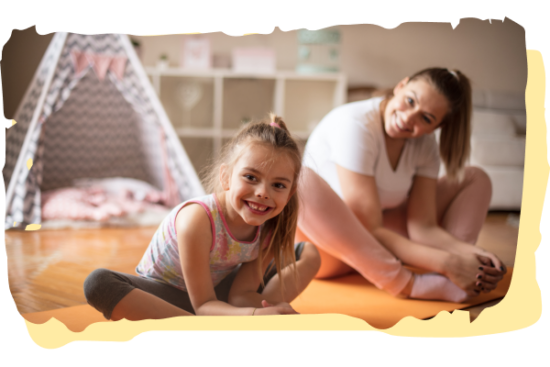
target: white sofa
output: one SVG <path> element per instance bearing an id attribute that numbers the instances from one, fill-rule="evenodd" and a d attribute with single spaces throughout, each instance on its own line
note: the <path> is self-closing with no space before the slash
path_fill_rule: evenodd
<path id="1" fill-rule="evenodd" d="M 493 194 L 490 206 L 490 210 L 520 210 L 523 184 L 525 145 L 526 121 L 525 98 L 524 93 L 514 93 L 483 91 L 478 90 L 473 92 L 472 141 L 472 147 L 470 165 L 478 166 L 484 169 L 490 177 L 493 185 Z"/>

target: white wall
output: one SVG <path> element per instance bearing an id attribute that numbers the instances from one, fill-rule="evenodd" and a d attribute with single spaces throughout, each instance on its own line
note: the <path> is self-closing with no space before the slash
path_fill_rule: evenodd
<path id="1" fill-rule="evenodd" d="M 369 85 L 379 87 L 391 87 L 404 77 L 428 66 L 441 66 L 459 69 L 472 79 L 474 89 L 514 92 L 523 92 L 526 86 L 527 69 L 524 28 L 508 19 L 503 22 L 494 19 L 491 23 L 475 19 L 464 19 L 454 31 L 449 23 L 405 23 L 394 29 L 386 29 L 372 25 L 348 25 L 340 26 L 342 37 L 341 49 L 342 55 L 342 71 L 348 75 L 349 86 Z M 210 39 L 213 54 L 224 54 L 229 56 L 232 48 L 240 46 L 268 46 L 274 48 L 277 54 L 277 68 L 282 69 L 294 69 L 297 61 L 297 31 L 283 32 L 276 28 L 273 33 L 266 35 L 251 35 L 239 37 L 228 36 L 220 32 L 207 34 Z M 189 35 L 170 35 L 172 36 L 132 37 L 142 42 L 142 60 L 145 65 L 152 66 L 162 53 L 167 53 L 173 66 L 177 66 L 183 39 Z"/>
<path id="2" fill-rule="evenodd" d="M 472 79 L 474 88 L 504 91 L 525 91 L 527 76 L 527 67 L 524 28 L 509 20 L 488 22 L 472 19 L 463 20 L 454 31 L 449 23 L 410 23 L 404 24 L 393 30 L 387 30 L 377 26 L 365 25 L 342 26 L 344 56 L 343 69 L 348 75 L 351 84 L 373 84 L 377 86 L 390 86 L 395 84 L 402 78 L 428 66 L 441 66 L 459 69 Z"/>
<path id="3" fill-rule="evenodd" d="M 438 65 L 460 69 L 472 79 L 474 88 L 510 92 L 524 92 L 527 78 L 527 70 L 524 28 L 510 20 L 489 22 L 476 19 L 464 19 L 454 31 L 449 23 L 406 23 L 394 29 L 386 29 L 371 25 L 350 25 L 340 26 L 342 34 L 342 71 L 348 75 L 350 86 L 368 85 L 385 88 L 395 85 L 401 78 L 425 67 Z M 4 92 L 4 112 L 6 118 L 12 118 L 28 84 L 50 40 L 52 35 L 39 36 L 33 27 L 22 31 L 15 30 L 2 51 L 2 85 Z M 257 45 L 273 47 L 277 53 L 277 68 L 294 70 L 297 60 L 297 31 L 283 32 L 276 28 L 272 34 L 234 37 L 219 32 L 206 35 L 211 39 L 213 53 L 230 55 L 232 47 Z M 163 52 L 168 54 L 175 67 L 178 62 L 184 35 L 132 37 L 142 42 L 142 59 L 145 65 L 152 66 Z"/>

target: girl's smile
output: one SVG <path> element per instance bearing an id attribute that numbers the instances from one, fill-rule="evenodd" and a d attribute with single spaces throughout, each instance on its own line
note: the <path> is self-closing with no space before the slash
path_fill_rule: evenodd
<path id="1" fill-rule="evenodd" d="M 294 189 L 294 165 L 291 160 L 286 154 L 261 144 L 250 143 L 245 147 L 241 156 L 230 171 L 228 166 L 222 165 L 220 172 L 220 178 L 224 192 L 224 198 L 220 200 L 227 214 L 228 224 L 235 236 L 243 235 L 238 239 L 244 239 L 254 234 L 255 227 L 280 214 L 290 198 Z"/>
<path id="2" fill-rule="evenodd" d="M 261 215 L 265 215 L 266 214 L 272 209 L 271 207 L 255 203 L 251 201 L 245 201 L 245 203 L 250 209 L 252 211 L 257 214 Z"/>

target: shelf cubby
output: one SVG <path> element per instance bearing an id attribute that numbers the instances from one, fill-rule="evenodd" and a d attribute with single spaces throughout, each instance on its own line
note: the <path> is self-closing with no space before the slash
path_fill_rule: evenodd
<path id="1" fill-rule="evenodd" d="M 289 129 L 302 149 L 315 125 L 333 108 L 345 103 L 346 77 L 338 73 L 300 74 L 292 71 L 278 71 L 274 73 L 237 73 L 228 69 L 216 69 L 197 71 L 175 68 L 162 69 L 154 68 L 146 68 L 147 73 L 161 102 L 197 172 L 201 171 L 220 150 L 223 144 L 227 141 L 239 130 L 243 123 L 260 120 L 273 112 L 283 117 Z M 185 103 L 192 104 L 192 108 L 185 108 Z"/>

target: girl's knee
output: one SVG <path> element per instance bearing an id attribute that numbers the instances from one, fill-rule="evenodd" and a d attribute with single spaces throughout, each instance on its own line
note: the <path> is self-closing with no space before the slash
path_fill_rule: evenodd
<path id="1" fill-rule="evenodd" d="M 93 271 L 88 276 L 85 280 L 84 285 L 84 293 L 88 303 L 93 304 L 93 298 L 102 293 L 102 288 L 104 289 L 106 284 L 108 284 L 112 279 L 112 271 L 107 269 L 100 268 Z"/>

